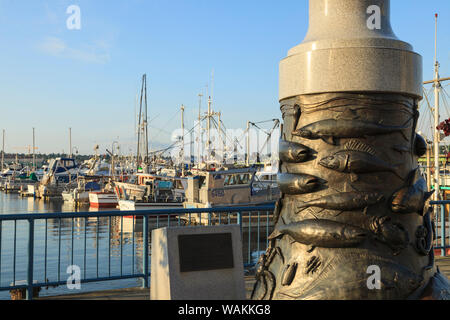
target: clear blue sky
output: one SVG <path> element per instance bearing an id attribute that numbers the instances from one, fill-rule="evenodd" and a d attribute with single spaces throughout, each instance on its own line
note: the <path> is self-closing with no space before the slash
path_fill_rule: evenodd
<path id="1" fill-rule="evenodd" d="M 134 144 L 135 102 L 143 72 L 148 76 L 149 98 L 150 137 L 153 142 L 169 143 L 171 131 L 179 126 L 179 108 L 182 103 L 186 106 L 186 124 L 191 127 L 198 107 L 198 95 L 210 81 L 211 70 L 214 69 L 214 108 L 223 113 L 223 120 L 229 128 L 244 128 L 247 120 L 258 121 L 280 117 L 278 101 L 278 65 L 289 49 L 302 41 L 308 26 L 307 0 L 247 0 L 243 1 L 193 0 L 78 0 L 29 1 L 21 0 L 0 0 L 0 129 L 6 129 L 7 152 L 26 151 L 24 147 L 32 143 L 32 127 L 36 127 L 37 143 L 40 152 L 59 152 L 68 150 L 68 128 L 72 127 L 73 145 L 79 148 L 80 153 L 91 153 L 94 144 L 99 143 L 102 151 L 119 137 L 121 144 Z M 424 79 L 433 78 L 434 36 L 434 12 L 440 13 L 439 57 L 442 76 L 450 76 L 450 0 L 392 0 L 392 22 L 394 30 L 399 38 L 412 44 L 417 52 L 424 56 Z M 81 8 L 81 30 L 68 30 L 66 9 L 73 3 Z"/>

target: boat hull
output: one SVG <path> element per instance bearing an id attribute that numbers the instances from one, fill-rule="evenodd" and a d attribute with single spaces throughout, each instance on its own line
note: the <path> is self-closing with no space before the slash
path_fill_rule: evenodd
<path id="1" fill-rule="evenodd" d="M 116 208 L 118 204 L 117 198 L 115 194 L 114 193 L 90 192 L 89 195 L 89 199 L 90 207 L 95 208 Z"/>

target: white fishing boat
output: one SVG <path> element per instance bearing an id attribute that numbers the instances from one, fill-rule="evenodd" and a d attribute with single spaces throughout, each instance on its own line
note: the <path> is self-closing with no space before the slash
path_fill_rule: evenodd
<path id="1" fill-rule="evenodd" d="M 113 192 L 102 191 L 104 192 L 89 192 L 89 199 L 90 207 L 95 208 L 116 208 L 118 204 L 118 200 L 116 194 Z"/>

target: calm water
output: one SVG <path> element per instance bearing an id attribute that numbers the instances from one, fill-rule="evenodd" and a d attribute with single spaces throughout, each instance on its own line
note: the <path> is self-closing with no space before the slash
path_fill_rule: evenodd
<path id="1" fill-rule="evenodd" d="M 34 279 L 40 282 L 66 281 L 69 276 L 66 272 L 68 266 L 75 265 L 80 266 L 82 278 L 103 277 L 125 275 L 142 272 L 142 223 L 129 218 L 112 217 L 111 222 L 111 231 L 109 235 L 109 218 L 87 218 L 71 219 L 62 219 L 60 232 L 60 219 L 47 220 L 47 225 L 43 219 L 35 222 Z M 28 258 L 27 251 L 28 229 L 28 221 L 19 221 L 15 224 L 11 221 L 4 221 L 2 227 L 1 242 L 0 287 L 5 287 L 14 282 L 26 280 Z M 55 202 L 47 202 L 30 198 L 22 198 L 16 194 L 6 194 L 0 191 L 0 214 L 40 213 L 61 212 L 76 212 L 73 207 L 61 201 Z M 65 286 L 54 288 L 43 288 L 39 296 L 44 296 L 141 286 L 141 279 L 127 279 L 123 280 L 83 284 L 80 290 L 70 290 Z M 9 291 L 2 291 L 0 295 L 0 299 L 10 299 Z M 14 258 L 14 230 L 16 230 L 16 254 Z M 72 228 L 73 230 L 73 258 L 72 255 Z M 108 256 L 110 242 L 111 259 Z M 82 208 L 81 211 L 89 211 L 89 208 Z M 47 254 L 45 244 L 47 240 Z M 86 244 L 86 258 L 84 253 Z M 97 237 L 97 227 L 99 236 Z"/>
<path id="2" fill-rule="evenodd" d="M 35 225 L 34 264 L 34 280 L 40 283 L 45 282 L 66 281 L 69 276 L 66 272 L 68 266 L 79 265 L 82 279 L 135 274 L 142 273 L 142 254 L 143 232 L 142 221 L 129 218 L 112 217 L 110 222 L 108 217 L 98 219 L 93 217 L 89 218 L 62 219 L 36 220 Z M 2 226 L 0 260 L 0 287 L 6 287 L 10 285 L 27 279 L 28 249 L 28 221 L 22 221 L 3 221 Z M 6 194 L 0 191 L 0 214 L 24 214 L 62 212 L 73 212 L 77 211 L 70 205 L 61 201 L 51 202 L 30 198 L 22 198 L 16 194 Z M 81 290 L 69 290 L 66 285 L 55 288 L 42 288 L 39 296 L 48 296 L 142 286 L 141 279 L 126 279 L 122 280 L 81 284 Z M 261 229 L 259 241 L 255 230 L 250 233 L 243 227 L 243 257 L 245 262 L 256 262 L 260 253 L 266 249 L 266 236 L 270 234 L 269 230 Z M 158 227 L 163 227 L 168 225 L 167 219 L 161 217 L 158 221 Z M 0 299 L 9 299 L 10 295 L 8 291 L 0 291 Z M 157 227 L 155 219 L 150 219 L 150 230 Z M 88 207 L 77 210 L 85 212 L 92 210 Z M 261 217 L 261 224 L 265 226 L 266 218 Z M 177 221 L 171 221 L 170 225 L 175 225 Z M 16 244 L 14 247 L 14 237 L 16 233 Z"/>

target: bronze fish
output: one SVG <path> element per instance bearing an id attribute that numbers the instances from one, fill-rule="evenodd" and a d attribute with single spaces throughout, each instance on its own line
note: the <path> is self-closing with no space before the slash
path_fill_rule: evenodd
<path id="1" fill-rule="evenodd" d="M 409 235 L 406 229 L 400 224 L 392 222 L 390 217 L 385 216 L 383 217 L 376 217 L 372 219 L 371 229 L 375 235 L 376 239 L 384 243 L 388 246 L 394 251 L 394 255 L 399 254 L 401 250 L 405 249 L 409 244 Z"/>
<path id="2" fill-rule="evenodd" d="M 421 136 L 422 135 L 416 134 L 414 144 L 414 150 L 416 155 L 420 157 L 426 154 L 427 150 L 427 144 L 426 140 Z"/>
<path id="3" fill-rule="evenodd" d="M 431 213 L 428 209 L 424 216 L 423 221 L 423 225 L 419 226 L 416 231 L 416 249 L 418 253 L 424 256 L 428 255 L 430 251 L 433 247 L 433 233 L 432 222 L 430 216 Z"/>
<path id="4" fill-rule="evenodd" d="M 391 201 L 391 210 L 396 213 L 406 214 L 411 213 L 418 212 L 422 212 L 424 207 L 425 203 L 428 199 L 434 192 L 427 192 L 427 186 L 426 182 L 422 176 L 418 167 L 417 169 L 412 172 L 408 180 L 408 185 L 404 187 L 395 193 L 394 194 Z"/>
<path id="5" fill-rule="evenodd" d="M 318 188 L 321 184 L 318 178 L 310 175 L 304 174 L 294 174 L 284 173 L 278 175 L 277 180 L 279 187 L 281 192 L 286 194 L 295 195 L 307 193 L 311 192 Z"/>
<path id="6" fill-rule="evenodd" d="M 270 237 L 271 239 L 279 237 L 283 235 L 289 235 L 297 242 L 307 245 L 311 245 L 315 247 L 332 248 L 355 247 L 365 240 L 367 234 L 365 230 L 357 227 L 329 220 L 302 220 L 304 221 L 279 226 Z"/>
<path id="7" fill-rule="evenodd" d="M 327 196 L 321 198 L 303 203 L 297 206 L 297 209 L 300 211 L 308 207 L 318 207 L 324 209 L 344 211 L 351 211 L 365 208 L 374 205 L 378 203 L 384 199 L 383 195 L 377 192 L 346 192 L 342 193 L 334 194 Z"/>
<path id="8" fill-rule="evenodd" d="M 297 271 L 298 265 L 298 263 L 293 263 L 287 265 L 284 271 L 282 279 L 282 286 L 287 286 L 291 285 L 295 277 Z"/>
<path id="9" fill-rule="evenodd" d="M 311 149 L 301 144 L 296 143 L 283 140 L 280 140 L 279 145 L 279 154 L 280 160 L 289 163 L 299 163 L 304 162 L 310 158 L 311 154 Z"/>
<path id="10" fill-rule="evenodd" d="M 320 165 L 326 168 L 345 173 L 359 174 L 364 173 L 382 172 L 387 171 L 393 173 L 403 180 L 403 177 L 395 170 L 400 164 L 396 165 L 392 165 L 381 159 L 375 155 L 375 152 L 372 147 L 358 141 L 351 141 L 345 145 L 343 150 L 337 152 L 332 155 L 322 158 L 319 162 Z"/>
<path id="11" fill-rule="evenodd" d="M 336 144 L 335 139 L 338 138 L 361 138 L 366 136 L 370 136 L 394 133 L 395 132 L 400 132 L 408 140 L 403 131 L 412 127 L 408 124 L 403 126 L 390 126 L 357 120 L 351 119 L 353 120 L 341 119 L 338 120 L 334 119 L 327 119 L 329 120 L 324 120 L 310 124 L 294 131 L 293 135 L 299 136 L 303 138 L 312 140 L 321 139 L 330 144 Z"/>

